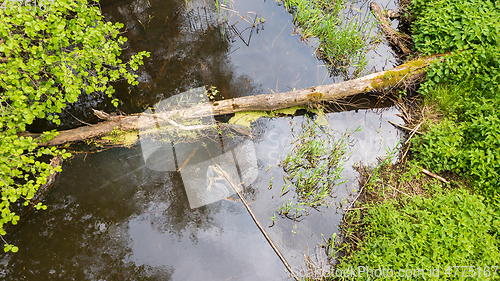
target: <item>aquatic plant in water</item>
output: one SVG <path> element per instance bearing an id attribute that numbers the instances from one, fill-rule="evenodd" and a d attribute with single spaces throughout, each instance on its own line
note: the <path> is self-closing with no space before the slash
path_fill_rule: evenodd
<path id="1" fill-rule="evenodd" d="M 340 138 L 336 139 L 333 133 L 326 127 L 321 126 L 307 117 L 303 125 L 301 133 L 294 140 L 294 146 L 288 154 L 283 162 L 280 163 L 285 172 L 284 178 L 285 182 L 282 188 L 280 198 L 292 190 L 294 191 L 293 199 L 286 200 L 278 210 L 278 213 L 292 219 L 296 220 L 306 214 L 310 208 L 316 208 L 322 206 L 326 206 L 328 198 L 332 196 L 333 190 L 338 185 L 347 182 L 340 175 L 343 170 L 343 166 L 349 155 L 348 151 L 349 143 L 348 138 L 351 133 L 347 132 L 343 134 Z M 359 126 L 354 132 L 360 131 Z"/>
<path id="2" fill-rule="evenodd" d="M 349 76 L 350 68 L 352 72 L 351 75 L 356 77 L 364 69 L 367 63 L 366 54 L 370 40 L 370 32 L 374 25 L 373 23 L 359 16 L 361 11 L 351 7 L 350 9 L 346 0 L 337 0 L 333 1 L 321 0 L 282 0 L 287 10 L 293 13 L 295 23 L 299 26 L 302 37 L 306 39 L 312 37 L 319 38 L 320 44 L 316 51 L 319 58 L 325 60 L 331 68 L 332 73 L 339 72 L 345 76 Z"/>

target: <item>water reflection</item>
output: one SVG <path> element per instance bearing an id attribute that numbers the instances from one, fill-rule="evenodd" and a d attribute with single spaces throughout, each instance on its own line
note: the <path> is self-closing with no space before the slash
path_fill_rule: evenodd
<path id="1" fill-rule="evenodd" d="M 211 108 L 207 107 L 200 114 L 206 116 L 195 120 L 179 118 L 174 114 L 175 110 L 189 108 L 208 101 L 205 87 L 199 87 L 163 100 L 141 114 L 138 121 L 140 129 L 139 134 L 140 144 L 144 161 L 149 169 L 160 171 L 180 172 L 191 208 L 196 208 L 213 203 L 233 195 L 239 187 L 249 186 L 255 181 L 258 172 L 254 144 L 250 139 L 243 136 L 234 136 L 241 129 L 234 124 L 216 124 Z M 221 125 L 229 129 L 233 127 L 234 131 L 222 130 Z M 155 124 L 154 128 L 146 126 L 146 124 Z M 212 139 L 208 134 L 213 135 Z"/>
<path id="2" fill-rule="evenodd" d="M 107 5 L 103 4 L 102 8 L 107 18 L 125 23 L 126 34 L 130 42 L 130 49 L 126 51 L 126 56 L 142 50 L 150 51 L 152 55 L 142 70 L 143 82 L 139 88 L 120 88 L 120 92 L 128 104 L 124 105 L 127 110 L 135 111 L 142 106 L 152 105 L 167 97 L 204 85 L 216 86 L 222 94 L 217 98 L 228 98 L 261 93 L 260 85 L 255 85 L 246 74 L 237 75 L 229 55 L 232 41 L 230 30 L 225 30 L 218 18 L 215 4 L 211 1 L 152 1 L 113 2 Z M 119 13 L 114 12 L 117 6 Z"/>
<path id="3" fill-rule="evenodd" d="M 273 276 L 278 280 L 282 279 L 279 262 L 243 208 L 230 199 L 191 210 L 179 174 L 153 171 L 146 168 L 139 155 L 134 150 L 118 149 L 87 156 L 85 161 L 76 158 L 74 164 L 64 166 L 65 173 L 61 178 L 56 189 L 46 203 L 50 206 L 49 210 L 32 216 L 16 234 L 14 243 L 33 241 L 17 254 L 4 256 L 3 263 L 8 266 L 2 267 L 4 280 L 17 280 L 25 276 L 30 280 L 40 276 L 56 279 L 125 280 L 136 280 L 142 278 L 160 278 L 168 281 L 173 273 L 173 280 L 186 280 L 203 279 L 208 276 L 214 277 L 206 280 L 223 280 L 239 274 L 238 280 L 256 280 L 256 275 Z M 253 270 L 258 272 L 250 275 Z"/>
<path id="4" fill-rule="evenodd" d="M 229 278 L 236 280 L 286 280 L 286 274 L 282 265 L 239 201 L 226 199 L 194 209 L 190 208 L 189 202 L 180 173 L 148 170 L 139 147 L 114 149 L 95 154 L 81 155 L 65 165 L 56 189 L 47 199 L 49 210 L 33 214 L 12 237 L 12 243 L 20 246 L 20 253 L 3 255 L 0 267 L 3 280 L 17 280 L 26 276 L 28 280 L 42 276 L 46 279 L 133 280 L 141 279 L 182 280 L 225 280 Z M 285 198 L 279 198 L 283 172 L 276 164 L 285 157 L 291 146 L 293 128 L 299 128 L 305 117 L 300 116 L 292 118 L 261 119 L 257 122 L 255 142 L 258 171 L 257 180 L 244 193 L 252 208 L 263 225 L 271 225 L 271 217 Z M 354 185 L 354 173 L 348 170 L 353 161 L 375 161 L 376 157 L 385 154 L 384 147 L 393 145 L 395 129 L 385 121 L 400 121 L 396 110 L 390 108 L 381 115 L 371 110 L 365 110 L 328 114 L 327 118 L 331 127 L 340 131 L 363 124 L 364 130 L 353 135 L 358 141 L 353 150 L 358 151 L 347 165 L 345 176 L 350 178 L 350 185 Z M 320 208 L 299 223 L 279 217 L 274 227 L 266 229 L 294 269 L 299 270 L 302 265 L 302 254 L 312 249 L 323 240 L 321 234 L 330 235 L 337 230 L 337 223 L 342 215 L 334 209 Z M 332 202 L 333 206 L 349 193 L 353 186 L 338 186 L 335 193 L 338 197 Z M 273 188 L 268 189 L 271 176 L 275 178 Z"/>
<path id="5" fill-rule="evenodd" d="M 143 158 L 141 147 L 136 146 L 130 149 L 114 149 L 96 154 L 80 155 L 65 164 L 58 185 L 45 202 L 49 210 L 33 214 L 9 240 L 21 248 L 17 254 L 8 253 L 0 257 L 0 277 L 4 280 L 142 280 L 287 280 L 283 266 L 252 221 L 239 201 L 227 198 L 192 210 L 180 172 L 150 170 Z M 252 34 L 250 43 L 223 32 L 213 6 L 196 6 L 187 12 L 184 0 L 106 0 L 100 4 L 107 19 L 125 23 L 125 35 L 129 40 L 124 58 L 135 52 L 146 50 L 153 52 L 139 73 L 141 82 L 138 88 L 116 83 L 117 94 L 124 103 L 118 107 L 126 113 L 141 112 L 164 99 L 203 85 L 215 85 L 225 98 L 265 93 L 330 83 L 338 79 L 328 77 L 326 68 L 312 56 L 314 48 L 303 43 L 298 35 L 292 35 L 294 30 L 290 15 L 273 1 L 236 1 L 234 8 L 241 14 L 251 11 L 266 18 L 265 29 Z M 272 224 L 271 217 L 282 202 L 279 198 L 283 172 L 276 164 L 285 157 L 291 146 L 292 128 L 301 124 L 303 117 L 259 120 L 253 133 L 258 173 L 253 184 L 244 188 L 244 194 L 263 226 Z M 323 241 L 321 234 L 330 235 L 336 231 L 341 214 L 333 208 L 314 212 L 299 224 L 282 218 L 267 232 L 296 271 L 303 265 L 302 254 Z M 352 157 L 353 161 L 374 161 L 376 157 L 385 153 L 383 147 L 392 145 L 396 136 L 394 128 L 385 121 L 399 121 L 394 108 L 381 114 L 369 109 L 328 115 L 329 124 L 340 132 L 364 123 L 363 131 L 354 136 L 359 140 Z M 79 119 L 93 122 L 90 107 L 112 112 L 117 110 L 105 99 L 88 96 L 83 98 L 68 110 Z M 336 204 L 352 190 L 352 186 L 338 186 Z M 62 122 L 74 127 L 80 123 L 67 113 Z M 346 176 L 354 183 L 355 174 L 346 167 Z M 42 122 L 37 124 L 39 131 L 49 128 Z M 269 181 L 274 175 L 274 187 L 269 190 Z M 383 67 L 386 61 L 377 61 L 377 66 Z M 176 170 L 183 164 L 176 163 Z"/>

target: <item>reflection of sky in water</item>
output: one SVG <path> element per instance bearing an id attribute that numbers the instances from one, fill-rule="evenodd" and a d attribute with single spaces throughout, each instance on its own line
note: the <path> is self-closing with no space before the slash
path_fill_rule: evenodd
<path id="1" fill-rule="evenodd" d="M 232 277 L 238 280 L 282 280 L 285 275 L 277 269 L 281 267 L 280 261 L 255 226 L 245 210 L 237 208 L 237 212 L 229 212 L 221 209 L 216 218 L 214 224 L 221 226 L 196 231 L 196 237 L 192 238 L 192 230 L 187 228 L 184 235 L 178 238 L 166 232 L 155 230 L 153 225 L 147 221 L 147 215 L 129 221 L 130 235 L 134 242 L 132 247 L 133 253 L 129 258 L 139 266 L 144 265 L 159 267 L 168 265 L 174 268 L 173 280 L 225 280 Z M 162 211 L 160 206 L 157 211 Z"/>
<path id="2" fill-rule="evenodd" d="M 177 118 L 168 115 L 172 110 L 192 107 L 207 101 L 204 86 L 170 97 L 159 102 L 152 109 L 148 109 L 139 116 L 139 141 L 144 161 L 149 169 L 156 171 L 171 172 L 179 171 L 191 208 L 197 208 L 221 200 L 234 194 L 234 189 L 239 189 L 240 183 L 244 187 L 254 183 L 258 173 L 254 145 L 252 141 L 235 135 L 235 131 L 224 133 L 218 129 L 210 107 L 200 113 L 206 116 L 195 120 Z M 202 130 L 186 131 L 179 131 L 180 126 L 190 128 L 203 126 L 216 136 L 208 139 L 206 136 L 207 132 Z M 186 143 L 175 140 L 177 134 L 184 134 L 186 133 L 197 134 L 189 138 L 196 139 Z M 152 128 L 142 124 L 154 124 L 157 126 Z M 165 139 L 173 135 L 174 140 Z M 154 116 L 153 113 L 166 115 Z"/>

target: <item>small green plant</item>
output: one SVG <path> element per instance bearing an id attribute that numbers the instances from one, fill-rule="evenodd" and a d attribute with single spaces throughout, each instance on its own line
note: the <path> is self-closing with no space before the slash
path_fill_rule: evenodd
<path id="1" fill-rule="evenodd" d="M 225 35 L 225 31 L 224 24 L 227 20 L 227 14 L 225 13 L 223 13 L 222 8 L 227 6 L 227 0 L 223 0 L 222 2 L 219 2 L 219 0 L 215 0 L 215 4 L 219 20 L 221 24 L 222 30 L 222 35 Z"/>
<path id="2" fill-rule="evenodd" d="M 276 214 L 275 212 L 271 218 L 272 223 L 273 221 L 273 226 L 276 222 Z"/>
<path id="3" fill-rule="evenodd" d="M 155 16 L 148 15 L 148 20 L 146 24 L 143 24 L 142 21 L 138 20 L 138 21 L 141 25 L 145 31 L 148 27 L 149 28 L 150 23 L 151 21 L 154 17 Z"/>
<path id="4" fill-rule="evenodd" d="M 346 182 L 340 175 L 343 169 L 343 164 L 349 155 L 348 150 L 349 143 L 348 138 L 349 133 L 342 135 L 339 139 L 335 139 L 334 135 L 326 128 L 322 127 L 308 117 L 306 117 L 301 133 L 293 140 L 294 146 L 283 161 L 278 165 L 282 166 L 285 172 L 284 178 L 285 182 L 282 188 L 280 197 L 284 196 L 293 189 L 295 199 L 290 199 L 284 202 L 278 210 L 278 213 L 292 219 L 296 220 L 306 214 L 310 208 L 314 208 L 327 205 L 327 199 L 333 195 L 333 190 L 336 186 Z"/>
<path id="5" fill-rule="evenodd" d="M 337 245 L 337 233 L 333 233 L 331 238 L 325 239 L 327 238 L 322 238 L 326 240 L 326 243 L 321 246 L 324 247 L 328 256 L 331 257 L 335 257 L 335 255 L 337 251 L 336 249 Z"/>
<path id="6" fill-rule="evenodd" d="M 390 147 L 391 146 L 384 146 L 385 153 L 386 153 L 383 161 L 387 163 L 393 162 L 396 158 L 400 148 L 401 148 L 401 142 L 399 141 L 397 141 L 394 146 Z"/>
<path id="7" fill-rule="evenodd" d="M 209 86 L 211 87 L 205 86 L 209 89 L 207 91 L 206 89 L 206 94 L 208 98 L 210 101 L 214 101 L 216 96 L 219 92 L 219 90 L 214 86 Z"/>
<path id="8" fill-rule="evenodd" d="M 19 248 L 18 250 L 18 247 L 11 244 L 4 244 L 4 252 L 7 252 L 12 251 L 14 253 L 18 252 Z"/>
<path id="9" fill-rule="evenodd" d="M 288 200 L 282 203 L 282 204 L 277 210 L 278 213 L 287 217 L 296 220 L 303 216 L 302 215 L 301 212 L 305 212 L 307 209 L 307 203 L 301 202 L 296 203 L 292 200 Z"/>
<path id="10" fill-rule="evenodd" d="M 118 138 L 120 135 L 120 129 L 119 131 L 118 127 L 114 127 L 113 131 L 109 134 L 111 135 L 113 139 L 113 143 L 117 144 L 118 142 Z"/>

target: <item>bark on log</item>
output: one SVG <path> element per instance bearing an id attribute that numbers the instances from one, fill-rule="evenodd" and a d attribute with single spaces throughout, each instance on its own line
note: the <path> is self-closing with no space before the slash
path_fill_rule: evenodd
<path id="1" fill-rule="evenodd" d="M 431 62 L 437 59 L 442 55 L 418 59 L 389 70 L 375 73 L 359 78 L 339 83 L 312 87 L 281 93 L 250 96 L 201 104 L 190 108 L 157 113 L 153 115 L 157 118 L 169 121 L 174 116 L 184 119 L 190 119 L 208 116 L 217 116 L 246 111 L 269 111 L 303 105 L 313 106 L 320 103 L 338 100 L 342 98 L 398 85 L 401 81 L 420 75 Z M 115 128 L 121 130 L 137 130 L 155 127 L 157 123 L 153 118 L 148 118 L 143 122 L 138 122 L 140 115 L 111 116 L 100 112 L 99 117 L 108 120 L 91 126 L 85 126 L 70 130 L 60 131 L 59 135 L 45 143 L 40 143 L 39 146 L 51 146 L 93 138 L 112 132 Z M 23 136 L 39 137 L 39 134 L 24 133 Z"/>
<path id="2" fill-rule="evenodd" d="M 400 39 L 398 33 L 391 27 L 390 22 L 382 11 L 380 7 L 377 3 L 373 2 L 369 5 L 372 11 L 377 19 L 380 26 L 386 38 L 390 44 L 396 46 L 401 49 L 402 52 L 406 55 L 411 52 L 404 42 Z"/>

